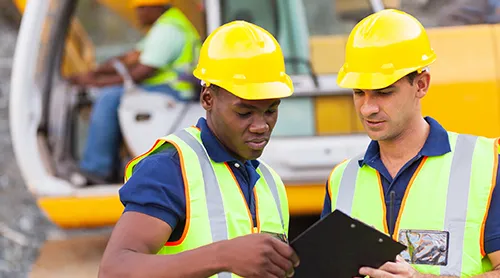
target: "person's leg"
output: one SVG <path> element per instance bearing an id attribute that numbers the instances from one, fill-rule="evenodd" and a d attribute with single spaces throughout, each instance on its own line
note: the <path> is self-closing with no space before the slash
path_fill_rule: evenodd
<path id="1" fill-rule="evenodd" d="M 105 179 L 111 178 L 118 165 L 115 165 L 119 159 L 119 148 L 121 141 L 121 135 L 118 116 L 118 109 L 123 91 L 123 86 L 112 86 L 110 87 L 105 87 L 101 89 L 93 106 L 91 114 L 88 136 L 83 156 L 80 162 L 80 168 L 83 172 L 104 178 Z"/>

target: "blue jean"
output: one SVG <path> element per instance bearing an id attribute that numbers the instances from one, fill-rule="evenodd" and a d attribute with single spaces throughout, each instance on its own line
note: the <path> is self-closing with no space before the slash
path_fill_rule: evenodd
<path id="1" fill-rule="evenodd" d="M 119 155 L 119 150 L 122 139 L 122 135 L 120 129 L 118 115 L 118 110 L 122 95 L 125 93 L 122 85 L 101 88 L 95 101 L 91 112 L 88 135 L 82 158 L 80 162 L 80 169 L 88 173 L 103 177 L 111 177 L 121 165 Z M 179 93 L 166 84 L 152 86 L 140 86 L 147 91 L 158 91 L 173 96 L 179 100 Z"/>

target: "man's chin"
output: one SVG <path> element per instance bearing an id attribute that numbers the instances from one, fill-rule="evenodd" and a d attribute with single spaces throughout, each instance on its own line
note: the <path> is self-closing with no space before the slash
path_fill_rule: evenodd
<path id="1" fill-rule="evenodd" d="M 384 139 L 384 134 L 383 134 L 379 132 L 367 132 L 368 137 L 372 140 L 375 141 L 380 141 Z"/>
<path id="2" fill-rule="evenodd" d="M 262 156 L 263 150 L 254 150 L 250 149 L 245 157 L 246 160 L 255 160 Z"/>

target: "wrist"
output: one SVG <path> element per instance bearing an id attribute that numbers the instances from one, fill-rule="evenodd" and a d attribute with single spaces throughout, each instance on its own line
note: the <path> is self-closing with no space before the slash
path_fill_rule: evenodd
<path id="1" fill-rule="evenodd" d="M 411 277 L 414 278 L 432 278 L 439 277 L 431 274 L 423 274 L 418 272 L 416 273 Z"/>
<path id="2" fill-rule="evenodd" d="M 212 244 L 213 250 L 214 248 L 212 259 L 213 257 L 213 263 L 214 267 L 217 272 L 217 273 L 222 272 L 231 272 L 231 268 L 230 257 L 226 255 L 226 252 L 227 248 L 225 248 L 225 243 L 228 241 L 226 240 L 218 242 Z"/>

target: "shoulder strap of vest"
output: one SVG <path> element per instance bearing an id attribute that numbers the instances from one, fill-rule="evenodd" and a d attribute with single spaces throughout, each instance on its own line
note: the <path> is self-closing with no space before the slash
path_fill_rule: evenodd
<path id="1" fill-rule="evenodd" d="M 225 214 L 222 194 L 219 189 L 217 177 L 213 167 L 212 168 L 211 160 L 201 140 L 199 128 L 191 127 L 176 132 L 173 134 L 190 147 L 197 156 L 203 179 L 205 193 L 207 205 L 208 218 L 210 222 L 212 241 L 214 242 L 228 239 L 227 223 L 223 223 L 216 219 L 221 219 L 218 216 Z"/>
<path id="2" fill-rule="evenodd" d="M 130 177 L 131 177 L 133 170 L 134 166 L 138 164 L 140 161 L 150 155 L 159 148 L 179 134 L 182 134 L 183 131 L 187 131 L 190 130 L 195 133 L 197 129 L 199 131 L 197 128 L 193 126 L 176 132 L 167 136 L 162 137 L 158 138 L 150 150 L 134 158 L 128 162 L 125 169 L 124 182 L 127 182 Z"/>
<path id="3" fill-rule="evenodd" d="M 355 186 L 358 173 L 360 168 L 358 160 L 362 158 L 362 156 L 358 156 L 345 162 L 346 165 L 343 171 L 339 172 L 341 174 L 338 192 L 336 203 L 336 207 L 343 212 L 350 215 L 355 191 Z M 335 170 L 333 170 L 332 175 L 334 174 Z"/>
<path id="4" fill-rule="evenodd" d="M 259 160 L 260 164 L 259 163 L 259 168 L 261 171 L 267 184 L 269 187 L 276 204 L 280 217 L 281 224 L 284 229 L 285 229 L 285 224 L 283 216 L 283 212 L 281 208 L 281 202 L 287 200 L 282 200 L 281 201 L 279 192 L 278 185 L 276 181 L 275 175 L 277 175 L 272 168 L 267 165 L 266 163 L 261 160 Z"/>

